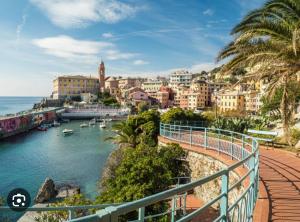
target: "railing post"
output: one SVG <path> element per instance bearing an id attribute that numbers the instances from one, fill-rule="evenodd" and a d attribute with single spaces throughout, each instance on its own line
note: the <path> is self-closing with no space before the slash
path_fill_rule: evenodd
<path id="1" fill-rule="evenodd" d="M 72 210 L 68 210 L 68 220 L 71 220 L 75 218 L 75 212 Z"/>
<path id="2" fill-rule="evenodd" d="M 162 123 L 160 122 L 159 134 L 162 135 L 163 134 L 162 131 L 163 133 L 162 128 Z"/>
<path id="3" fill-rule="evenodd" d="M 204 146 L 206 150 L 207 148 L 207 128 L 205 128 L 204 139 Z"/>
<path id="4" fill-rule="evenodd" d="M 254 209 L 255 196 L 255 192 L 256 192 L 254 185 L 255 185 L 255 153 L 249 160 L 249 169 L 252 170 L 250 174 L 250 182 L 252 189 L 252 193 L 249 194 L 251 194 L 250 199 L 251 197 L 250 202 L 250 208 L 252 213 Z M 252 143 L 252 154 L 254 151 L 256 146 L 256 142 L 253 138 Z"/>
<path id="5" fill-rule="evenodd" d="M 187 193 L 188 192 L 184 193 L 183 200 L 183 215 L 186 215 L 187 214 L 186 209 L 187 197 Z"/>
<path id="6" fill-rule="evenodd" d="M 171 222 L 175 222 L 175 218 L 176 206 L 176 200 L 174 196 L 172 199 L 171 217 Z"/>
<path id="7" fill-rule="evenodd" d="M 179 127 L 179 138 L 180 142 L 182 137 L 181 136 L 181 124 Z"/>
<path id="8" fill-rule="evenodd" d="M 230 146 L 231 158 L 233 161 L 233 134 L 231 131 L 231 142 Z"/>
<path id="9" fill-rule="evenodd" d="M 220 130 L 218 128 L 218 154 L 220 154 Z"/>
<path id="10" fill-rule="evenodd" d="M 140 208 L 139 209 L 138 214 L 138 218 L 139 222 L 144 222 L 145 216 L 145 209 L 146 208 L 142 207 Z"/>
<path id="11" fill-rule="evenodd" d="M 221 217 L 222 215 L 222 219 L 221 221 L 227 222 L 228 216 L 228 189 L 229 177 L 229 173 L 227 169 L 226 172 L 222 177 L 222 186 L 221 191 L 223 195 L 222 199 L 221 197 L 220 212 Z"/>
<path id="12" fill-rule="evenodd" d="M 192 148 L 192 142 L 193 144 L 192 139 L 192 127 L 190 125 L 190 145 Z"/>

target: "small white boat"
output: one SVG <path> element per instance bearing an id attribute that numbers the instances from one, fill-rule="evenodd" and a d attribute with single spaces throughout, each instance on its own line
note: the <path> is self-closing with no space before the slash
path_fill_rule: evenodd
<path id="1" fill-rule="evenodd" d="M 59 127 L 61 124 L 59 122 L 55 121 L 53 123 L 54 128 L 55 127 Z"/>
<path id="2" fill-rule="evenodd" d="M 105 122 L 101 122 L 99 125 L 100 128 L 106 128 L 106 123 Z"/>
<path id="3" fill-rule="evenodd" d="M 113 120 L 110 118 L 109 119 L 105 119 L 105 121 L 109 122 Z"/>
<path id="4" fill-rule="evenodd" d="M 69 129 L 65 129 L 62 131 L 64 135 L 68 135 L 73 134 L 73 130 Z"/>
<path id="5" fill-rule="evenodd" d="M 88 124 L 84 123 L 82 124 L 80 124 L 80 126 L 81 128 L 88 127 Z"/>
<path id="6" fill-rule="evenodd" d="M 93 119 L 89 121 L 89 125 L 91 126 L 96 124 L 96 119 Z"/>

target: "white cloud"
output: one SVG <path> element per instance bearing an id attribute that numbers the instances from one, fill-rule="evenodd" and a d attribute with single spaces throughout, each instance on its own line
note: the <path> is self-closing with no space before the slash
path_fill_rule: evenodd
<path id="1" fill-rule="evenodd" d="M 106 58 L 109 60 L 111 60 L 130 59 L 135 57 L 139 54 L 135 53 L 123 53 L 118 50 L 114 50 L 114 49 L 112 50 L 108 50 L 106 53 Z"/>
<path id="2" fill-rule="evenodd" d="M 103 33 L 102 36 L 104 38 L 112 38 L 115 36 L 113 34 L 108 32 L 109 33 Z"/>
<path id="3" fill-rule="evenodd" d="M 190 67 L 189 70 L 194 73 L 204 71 L 209 71 L 216 67 L 217 65 L 213 63 L 199 63 L 201 64 L 196 64 Z"/>
<path id="4" fill-rule="evenodd" d="M 42 12 L 47 14 L 52 23 L 60 27 L 66 28 L 75 27 L 83 27 L 93 22 L 115 23 L 119 21 L 127 18 L 133 16 L 137 12 L 138 8 L 125 3 L 123 3 L 118 0 L 30 0 L 30 2 L 39 8 Z"/>
<path id="5" fill-rule="evenodd" d="M 214 13 L 215 12 L 211 9 L 205 9 L 207 10 L 203 11 L 203 15 L 205 15 L 212 16 Z"/>
<path id="6" fill-rule="evenodd" d="M 82 63 L 94 63 L 101 56 L 109 60 L 114 60 L 129 59 L 134 57 L 139 54 L 133 53 L 120 52 L 117 48 L 117 46 L 112 43 L 103 41 L 98 41 L 78 40 L 73 38 L 69 36 L 62 35 L 60 36 L 43 38 L 41 39 L 35 39 L 31 42 L 35 45 L 44 50 L 45 53 L 53 56 L 69 60 L 74 62 L 75 61 Z"/>
<path id="7" fill-rule="evenodd" d="M 144 65 L 149 64 L 149 62 L 144 60 L 136 60 L 132 63 L 135 65 Z"/>

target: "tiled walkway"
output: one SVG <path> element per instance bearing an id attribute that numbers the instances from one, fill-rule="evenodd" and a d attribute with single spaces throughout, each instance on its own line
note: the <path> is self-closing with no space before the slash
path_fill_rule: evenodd
<path id="1" fill-rule="evenodd" d="M 283 151 L 272 149 L 267 150 L 261 147 L 260 152 L 260 174 L 261 180 L 260 189 L 260 193 L 257 210 L 261 213 L 260 217 L 254 217 L 254 222 L 267 221 L 285 222 L 290 221 L 300 221 L 300 159 L 294 155 Z"/>

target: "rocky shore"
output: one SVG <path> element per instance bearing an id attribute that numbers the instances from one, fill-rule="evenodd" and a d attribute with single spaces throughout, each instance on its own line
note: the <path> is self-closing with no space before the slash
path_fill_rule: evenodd
<path id="1" fill-rule="evenodd" d="M 76 194 L 80 194 L 80 187 L 77 185 L 69 183 L 57 183 L 57 184 L 50 178 L 46 178 L 44 182 L 41 186 L 34 200 L 35 204 L 36 203 L 33 207 L 46 207 L 48 206 L 50 202 L 58 201 L 63 199 L 67 197 L 70 197 Z M 28 211 L 17 221 L 20 222 L 36 222 L 35 218 L 39 216 L 39 212 Z"/>

